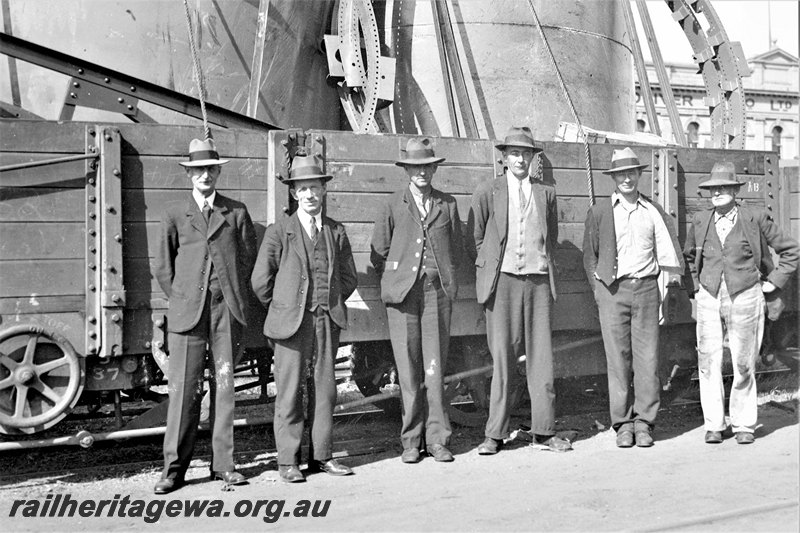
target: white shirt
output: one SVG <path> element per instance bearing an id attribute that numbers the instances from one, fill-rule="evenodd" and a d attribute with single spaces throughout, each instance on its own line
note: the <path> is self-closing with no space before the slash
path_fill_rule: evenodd
<path id="1" fill-rule="evenodd" d="M 618 267 L 617 272 L 617 278 L 627 277 L 640 278 L 659 274 L 659 266 L 656 255 L 656 240 L 654 218 L 647 203 L 639 196 L 634 204 L 629 203 L 616 190 L 611 197 L 616 237 Z"/>
<path id="2" fill-rule="evenodd" d="M 211 196 L 205 197 L 195 189 L 192 189 L 192 195 L 200 210 L 202 212 L 205 203 L 207 202 L 211 209 L 213 210 L 214 206 L 214 202 L 216 197 L 216 191 L 212 192 Z"/>
<path id="3" fill-rule="evenodd" d="M 409 188 L 418 210 L 420 214 L 420 218 L 424 221 L 430 211 L 431 207 L 431 194 L 429 193 L 426 195 L 422 193 L 415 187 L 410 184 Z"/>
<path id="4" fill-rule="evenodd" d="M 531 179 L 527 176 L 521 180 L 516 177 L 509 171 L 506 172 L 509 200 L 509 212 L 518 212 L 520 208 L 519 191 L 521 183 L 523 194 L 525 198 L 526 205 L 531 197 L 532 191 L 532 186 Z"/>
<path id="5" fill-rule="evenodd" d="M 302 209 L 297 210 L 298 217 L 303 227 L 310 238 L 313 238 L 312 230 L 311 221 L 312 216 L 307 213 Z M 313 217 L 316 225 L 318 235 L 322 230 L 322 211 Z"/>
<path id="6" fill-rule="evenodd" d="M 715 226 L 717 234 L 722 245 L 724 245 L 726 238 L 735 224 L 738 212 L 738 206 L 734 206 L 731 210 L 724 214 L 715 211 Z"/>

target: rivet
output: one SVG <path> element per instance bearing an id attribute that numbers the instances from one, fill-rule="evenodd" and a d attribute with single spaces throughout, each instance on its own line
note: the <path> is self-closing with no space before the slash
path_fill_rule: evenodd
<path id="1" fill-rule="evenodd" d="M 97 352 L 97 348 L 93 345 L 89 344 L 87 348 L 89 353 L 92 354 L 96 354 Z"/>
<path id="2" fill-rule="evenodd" d="M 96 235 L 96 231 L 94 229 L 90 229 L 88 232 L 90 236 L 94 236 Z"/>
<path id="3" fill-rule="evenodd" d="M 768 192 L 768 196 L 771 198 L 775 197 L 774 196 L 772 192 Z"/>
<path id="4" fill-rule="evenodd" d="M 672 216 L 676 216 L 676 212 L 673 210 L 671 210 L 670 213 Z"/>
<path id="5" fill-rule="evenodd" d="M 70 97 L 74 99 L 78 98 L 77 97 L 77 94 L 73 92 L 70 92 Z"/>
<path id="6" fill-rule="evenodd" d="M 656 152 L 658 153 L 655 153 L 655 156 L 657 159 L 660 158 L 660 153 Z"/>
<path id="7" fill-rule="evenodd" d="M 91 177 L 89 179 L 88 177 L 88 182 L 90 185 L 94 185 L 95 183 L 95 178 Z"/>
<path id="8" fill-rule="evenodd" d="M 112 314 L 110 318 L 111 318 L 112 322 L 119 322 L 120 319 L 119 315 L 115 313 L 116 314 Z"/>
<path id="9" fill-rule="evenodd" d="M 143 344 L 144 348 L 149 349 L 151 348 L 151 344 L 150 341 L 145 341 Z"/>
<path id="10" fill-rule="evenodd" d="M 105 84 L 106 83 L 110 83 L 110 78 L 106 77 L 104 79 Z"/>
<path id="11" fill-rule="evenodd" d="M 659 178 L 657 177 L 655 177 L 654 180 L 654 182 L 658 183 L 659 182 Z"/>
<path id="12" fill-rule="evenodd" d="M 84 74 L 84 69 L 82 68 L 80 68 L 77 70 L 78 74 Z"/>
<path id="13" fill-rule="evenodd" d="M 673 187 L 673 189 L 677 190 L 678 189 L 678 185 L 676 184 L 674 184 Z"/>
<path id="14" fill-rule="evenodd" d="M 96 264 L 94 263 L 89 263 L 88 266 L 91 270 L 96 270 Z"/>
<path id="15" fill-rule="evenodd" d="M 125 100 L 121 97 L 119 97 L 118 100 L 119 103 L 123 103 L 124 101 Z"/>
<path id="16" fill-rule="evenodd" d="M 156 327 L 160 328 L 164 326 L 164 320 L 162 319 L 157 319 L 155 322 Z"/>
<path id="17" fill-rule="evenodd" d="M 136 91 L 136 87 L 135 86 L 131 86 L 130 89 L 131 92 L 135 92 Z"/>
<path id="18" fill-rule="evenodd" d="M 122 242 L 122 238 L 121 235 L 117 234 L 116 234 L 114 238 L 117 242 L 121 243 Z"/>
<path id="19" fill-rule="evenodd" d="M 771 162 L 771 159 L 768 155 L 766 158 L 766 162 L 769 163 Z"/>
<path id="20" fill-rule="evenodd" d="M 93 331 L 88 334 L 88 335 L 90 338 L 95 339 L 97 336 L 96 332 Z"/>
<path id="21" fill-rule="evenodd" d="M 112 172 L 114 176 L 120 176 L 121 173 L 120 173 L 119 169 L 117 169 L 115 168 Z"/>
<path id="22" fill-rule="evenodd" d="M 654 165 L 654 169 L 657 170 L 661 169 L 660 168 L 660 166 L 658 165 Z"/>
<path id="23" fill-rule="evenodd" d="M 91 253 L 95 253 L 96 252 L 96 248 L 94 246 L 92 246 L 88 248 Z"/>
<path id="24" fill-rule="evenodd" d="M 94 213 L 90 213 L 89 216 L 90 219 L 96 219 L 96 214 Z"/>
<path id="25" fill-rule="evenodd" d="M 743 171 L 744 173 L 748 173 L 748 168 L 746 165 L 744 168 L 743 166 Z"/>
<path id="26" fill-rule="evenodd" d="M 767 205 L 767 209 L 770 210 L 772 210 L 772 206 L 771 205 Z"/>
<path id="27" fill-rule="evenodd" d="M 323 140 L 322 136 L 317 135 L 315 138 L 315 141 L 321 143 Z"/>
<path id="28" fill-rule="evenodd" d="M 127 105 L 127 109 L 129 110 L 133 110 L 133 105 L 129 105 L 131 104 Z"/>
<path id="29" fill-rule="evenodd" d="M 113 266 L 109 266 L 107 269 L 108 272 L 113 274 L 114 273 L 116 272 L 116 268 L 112 265 Z"/>
<path id="30" fill-rule="evenodd" d="M 672 165 L 670 165 L 669 168 L 670 171 L 674 171 L 675 169 L 676 168 Z"/>
<path id="31" fill-rule="evenodd" d="M 105 139 L 107 142 L 111 142 L 112 140 L 112 139 L 111 135 L 107 135 L 106 134 Z"/>
<path id="32" fill-rule="evenodd" d="M 111 296 L 111 298 L 113 302 L 119 302 L 120 300 L 120 296 L 115 294 Z"/>
<path id="33" fill-rule="evenodd" d="M 110 214 L 113 214 L 114 212 L 115 211 L 113 206 L 107 206 L 106 208 L 106 212 Z"/>
<path id="34" fill-rule="evenodd" d="M 73 87 L 78 88 L 80 87 L 80 84 L 77 82 L 73 82 Z"/>
<path id="35" fill-rule="evenodd" d="M 773 174 L 773 170 L 770 168 L 769 170 L 768 168 L 768 173 L 771 174 Z"/>
<path id="36" fill-rule="evenodd" d="M 96 288 L 94 284 L 90 284 L 92 285 L 89 285 L 89 289 L 91 292 L 95 292 L 96 290 Z"/>
<path id="37" fill-rule="evenodd" d="M 89 316 L 88 318 L 88 322 L 92 324 L 96 324 L 97 321 L 95 317 L 93 316 Z"/>
<path id="38" fill-rule="evenodd" d="M 659 192 L 657 191 L 655 191 L 654 194 L 655 196 L 659 196 Z"/>
<path id="39" fill-rule="evenodd" d="M 93 129 L 89 129 L 89 133 L 91 136 L 95 136 L 96 134 L 95 130 L 92 128 Z"/>
<path id="40" fill-rule="evenodd" d="M 772 186 L 771 181 L 767 181 L 766 184 L 769 188 L 770 187 Z"/>
<path id="41" fill-rule="evenodd" d="M 161 348 L 163 347 L 163 342 L 161 341 L 156 341 L 155 346 L 160 349 Z"/>
<path id="42" fill-rule="evenodd" d="M 89 198 L 89 202 L 91 203 L 95 203 L 96 201 L 96 197 L 94 195 L 90 195 Z"/>

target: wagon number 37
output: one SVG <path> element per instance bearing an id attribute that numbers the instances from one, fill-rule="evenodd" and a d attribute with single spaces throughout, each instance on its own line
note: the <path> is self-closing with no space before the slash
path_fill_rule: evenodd
<path id="1" fill-rule="evenodd" d="M 93 376 L 94 380 L 99 381 L 103 381 L 108 380 L 112 381 L 116 380 L 119 374 L 120 370 L 118 367 L 109 367 L 105 368 L 102 366 L 96 366 L 93 370 Z"/>

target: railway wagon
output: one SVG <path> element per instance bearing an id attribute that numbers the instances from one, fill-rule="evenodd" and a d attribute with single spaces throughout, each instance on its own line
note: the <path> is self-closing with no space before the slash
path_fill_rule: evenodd
<path id="1" fill-rule="evenodd" d="M 55 426 L 83 399 L 111 394 L 118 406 L 122 398 L 150 388 L 167 373 L 166 300 L 151 272 L 159 221 L 165 203 L 187 195 L 190 184 L 178 162 L 185 159 L 189 139 L 202 135 L 198 128 L 187 126 L 10 120 L 1 122 L 0 153 L 0 434 L 34 434 Z M 376 208 L 388 193 L 406 186 L 406 177 L 393 163 L 408 135 L 366 135 L 329 131 L 225 129 L 213 131 L 221 157 L 231 160 L 220 177 L 219 190 L 247 205 L 261 237 L 266 226 L 293 210 L 287 188 L 281 183 L 293 148 L 300 145 L 323 158 L 328 172 L 334 175 L 325 206 L 328 215 L 346 224 L 359 272 L 359 287 L 348 303 L 350 322 L 341 342 L 353 346 L 354 377 L 366 395 L 392 382 L 391 351 L 378 281 L 369 263 L 369 245 Z M 544 142 L 543 178 L 555 184 L 559 201 L 558 298 L 554 311 L 557 378 L 601 374 L 605 369 L 597 313 L 582 267 L 583 222 L 589 203 L 589 181 L 597 197 L 610 195 L 613 181 L 599 172 L 607 167 L 613 144 L 590 144 L 593 179 L 588 180 L 582 144 Z M 659 201 L 674 218 L 683 241 L 691 213 L 706 203 L 696 187 L 718 159 L 732 160 L 745 184 L 742 201 L 766 207 L 785 228 L 796 224 L 797 183 L 783 184 L 776 152 L 634 146 L 640 159 L 649 163 L 641 183 L 642 191 Z M 492 140 L 438 137 L 434 140 L 437 153 L 446 158 L 435 177 L 435 186 L 456 195 L 462 219 L 467 219 L 470 195 L 480 181 L 490 180 L 503 171 Z M 465 261 L 459 272 L 459 295 L 453 311 L 452 333 L 454 341 L 447 374 L 480 368 L 490 360 L 485 347 L 483 313 L 474 296 L 474 267 Z M 664 328 L 665 373 L 677 362 L 686 368 L 694 356 L 692 306 L 680 287 L 665 287 Z M 448 380 L 450 394 L 469 393 L 479 408 L 486 397 L 486 373 Z M 252 306 L 247 349 L 264 363 L 270 356 L 260 331 L 264 311 Z"/>

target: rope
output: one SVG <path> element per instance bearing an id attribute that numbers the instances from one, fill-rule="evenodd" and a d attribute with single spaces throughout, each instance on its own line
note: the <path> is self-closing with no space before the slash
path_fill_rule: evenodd
<path id="1" fill-rule="evenodd" d="M 205 86 L 199 59 L 194 39 L 194 35 L 188 3 L 188 0 L 183 0 L 185 11 L 188 33 L 189 41 L 193 62 L 193 71 L 198 90 L 205 138 L 207 140 L 213 138 L 209 127 L 205 103 Z"/>
<path id="2" fill-rule="evenodd" d="M 583 141 L 585 157 L 585 163 L 587 174 L 587 185 L 590 207 L 595 204 L 593 180 L 588 139 L 570 96 L 563 78 L 557 65 L 554 55 L 548 42 L 533 4 L 533 0 L 527 0 L 534 18 L 538 32 L 543 42 L 552 66 L 556 74 L 563 93 L 568 104 L 570 111 L 582 137 Z"/>

